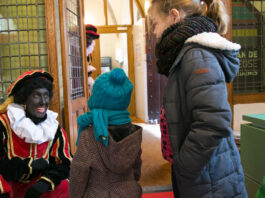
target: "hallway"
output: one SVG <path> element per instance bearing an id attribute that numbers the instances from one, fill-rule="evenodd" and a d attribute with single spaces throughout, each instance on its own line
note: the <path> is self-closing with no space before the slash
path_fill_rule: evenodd
<path id="1" fill-rule="evenodd" d="M 134 123 L 143 127 L 143 131 L 142 154 L 142 173 L 140 183 L 142 185 L 144 193 L 149 192 L 167 191 L 171 190 L 171 169 L 170 165 L 167 161 L 163 159 L 161 151 L 160 133 L 160 129 L 158 124 L 154 125 L 139 123 Z"/>

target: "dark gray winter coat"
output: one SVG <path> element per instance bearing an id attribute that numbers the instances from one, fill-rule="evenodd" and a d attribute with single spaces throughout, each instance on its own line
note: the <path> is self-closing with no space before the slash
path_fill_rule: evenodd
<path id="1" fill-rule="evenodd" d="M 237 56 L 240 45 L 230 42 L 216 33 L 201 33 L 186 40 L 185 45 L 177 57 L 170 71 L 167 84 L 163 103 L 166 113 L 166 117 L 169 129 L 170 142 L 174 153 L 173 164 L 175 174 L 180 198 L 246 198 L 247 195 L 244 183 L 244 177 L 243 170 L 241 165 L 239 152 L 235 144 L 231 123 L 232 116 L 230 106 L 227 100 L 227 95 L 226 82 L 231 82 L 236 75 L 239 69 L 239 60 Z"/>

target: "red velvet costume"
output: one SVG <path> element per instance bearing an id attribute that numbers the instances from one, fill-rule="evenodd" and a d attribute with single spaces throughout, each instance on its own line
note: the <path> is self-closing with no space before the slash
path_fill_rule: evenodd
<path id="1" fill-rule="evenodd" d="M 12 131 L 8 117 L 6 113 L 0 115 L 0 160 L 8 160 L 14 157 L 18 157 L 22 159 L 29 158 L 36 159 L 41 157 L 48 160 L 51 168 L 46 172 L 42 175 L 32 179 L 33 180 L 27 180 L 30 178 L 31 170 L 29 167 L 27 172 L 25 172 L 25 176 L 20 179 L 20 182 L 11 182 L 6 181 L 4 177 L 0 173 L 0 191 L 2 194 L 6 193 L 10 193 L 11 197 L 17 198 L 24 197 L 24 194 L 29 187 L 39 179 L 43 179 L 49 182 L 52 187 L 51 191 L 45 193 L 40 197 L 50 197 L 48 198 L 57 197 L 68 197 L 68 181 L 66 180 L 68 177 L 70 167 L 71 159 L 67 137 L 64 131 L 61 127 L 58 127 L 54 140 L 49 141 L 41 144 L 40 145 L 27 143 L 22 139 L 21 139 Z"/>
<path id="2" fill-rule="evenodd" d="M 58 124 L 55 117 L 49 117 L 49 115 L 57 113 L 47 110 L 46 113 L 46 117 L 39 124 L 35 124 L 31 118 L 27 117 L 27 115 L 23 115 L 25 119 L 29 118 L 27 122 L 23 125 L 22 132 L 21 128 L 17 130 L 18 123 L 21 123 L 21 115 L 27 113 L 22 104 L 18 103 L 14 103 L 14 100 L 10 100 L 6 105 L 4 104 L 0 106 L 0 189 L 0 197 L 19 198 L 24 198 L 24 196 L 31 197 L 34 193 L 34 197 L 40 197 L 36 193 L 40 193 L 41 198 L 69 198 L 68 180 L 71 162 L 72 158 L 66 134 L 62 128 Z M 42 79 L 46 83 L 52 83 L 53 79 L 48 72 L 40 70 L 34 70 L 25 73 L 16 79 L 9 88 L 7 92 L 9 98 L 12 98 L 22 86 L 33 81 L 30 81 L 35 78 L 39 83 Z M 42 134 L 38 132 L 45 129 L 43 128 L 46 122 L 45 134 L 50 134 L 49 138 L 36 138 L 42 142 L 28 141 L 27 137 L 19 136 L 26 131 L 31 133 L 32 136 Z M 17 104 L 19 108 L 16 110 L 18 121 L 14 123 L 14 119 L 13 114 L 8 114 L 13 111 L 7 109 Z M 54 122 L 48 122 L 48 120 L 52 120 Z M 36 189 L 42 191 L 36 191 Z"/>

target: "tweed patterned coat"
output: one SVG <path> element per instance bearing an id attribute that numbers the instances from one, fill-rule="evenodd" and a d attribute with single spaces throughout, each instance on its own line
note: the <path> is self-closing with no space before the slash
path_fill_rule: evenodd
<path id="1" fill-rule="evenodd" d="M 141 186 L 136 182 L 140 179 L 141 161 L 141 152 L 142 132 L 142 128 L 135 125 L 131 125 L 135 128 L 133 132 L 119 141 L 114 140 L 114 136 L 109 133 L 109 143 L 107 147 L 95 139 L 94 134 L 93 127 L 91 126 L 85 129 L 80 136 L 78 148 L 75 154 L 71 165 L 70 176 L 70 198 L 125 198 L 140 198 L 142 193 Z"/>

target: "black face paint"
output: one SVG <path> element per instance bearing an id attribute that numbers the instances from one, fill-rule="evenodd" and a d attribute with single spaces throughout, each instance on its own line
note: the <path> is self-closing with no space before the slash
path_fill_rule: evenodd
<path id="1" fill-rule="evenodd" d="M 90 46 L 93 40 L 94 39 L 88 36 L 86 36 L 86 48 Z"/>
<path id="2" fill-rule="evenodd" d="M 31 116 L 29 117 L 38 118 L 44 118 L 46 115 L 46 113 L 50 103 L 50 99 L 49 92 L 46 88 L 40 88 L 33 90 L 29 96 L 27 98 L 25 103 L 26 107 L 25 112 Z"/>

